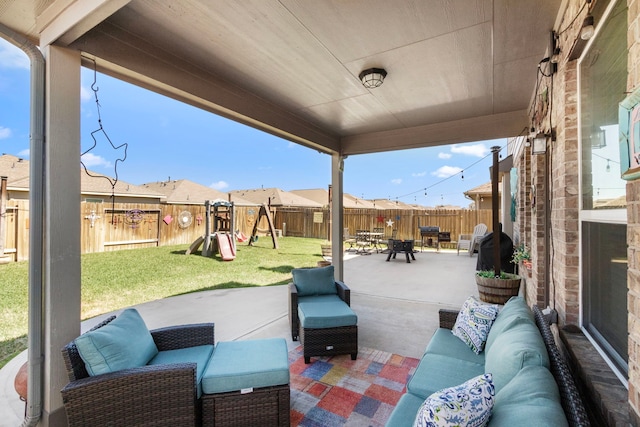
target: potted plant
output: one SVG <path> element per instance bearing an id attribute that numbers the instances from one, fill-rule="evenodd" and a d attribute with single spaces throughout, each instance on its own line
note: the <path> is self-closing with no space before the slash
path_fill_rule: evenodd
<path id="1" fill-rule="evenodd" d="M 493 270 L 482 270 L 475 273 L 475 277 L 480 299 L 485 302 L 499 304 L 505 304 L 510 298 L 519 294 L 521 279 L 518 275 L 501 271 L 497 277 Z"/>
<path id="2" fill-rule="evenodd" d="M 527 270 L 531 270 L 532 265 L 531 261 L 531 257 L 528 249 L 524 244 L 520 244 L 519 246 L 515 248 L 512 260 L 513 263 L 518 265 L 521 261 Z"/>
<path id="3" fill-rule="evenodd" d="M 332 245 L 330 241 L 325 241 L 321 243 L 321 252 L 323 259 L 322 261 L 318 261 L 317 265 L 320 267 L 331 265 L 332 249 Z"/>

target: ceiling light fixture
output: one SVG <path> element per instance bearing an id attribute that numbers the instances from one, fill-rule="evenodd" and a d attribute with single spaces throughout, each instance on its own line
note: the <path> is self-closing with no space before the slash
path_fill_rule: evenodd
<path id="1" fill-rule="evenodd" d="M 379 87 L 383 82 L 388 73 L 385 70 L 380 68 L 371 68 L 363 71 L 358 75 L 362 83 L 366 88 L 370 89 Z"/>

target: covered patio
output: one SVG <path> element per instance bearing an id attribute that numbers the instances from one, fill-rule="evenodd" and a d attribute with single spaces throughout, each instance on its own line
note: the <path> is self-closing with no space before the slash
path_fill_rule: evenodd
<path id="1" fill-rule="evenodd" d="M 417 261 L 407 264 L 403 261 L 385 262 L 386 254 L 374 254 L 370 256 L 351 256 L 345 263 L 345 281 L 352 290 L 352 306 L 359 318 L 359 346 L 370 348 L 416 358 L 421 356 L 431 336 L 438 327 L 438 310 L 442 308 L 458 309 L 469 295 L 479 296 L 473 279 L 477 257 L 457 256 L 455 251 L 443 251 L 437 253 L 431 250 L 416 254 Z M 290 350 L 301 343 L 292 341 L 287 315 L 287 286 L 271 286 L 266 287 L 234 289 L 198 292 L 145 303 L 137 307 L 150 329 L 187 323 L 215 322 L 216 341 L 280 337 L 286 339 Z M 5 366 L 0 372 L 0 418 L 5 425 L 19 425 L 24 413 L 25 403 L 19 400 L 12 386 L 18 369 L 26 360 L 26 351 Z M 83 332 L 101 321 L 111 313 L 107 313 L 82 323 Z"/>
<path id="2" fill-rule="evenodd" d="M 331 156 L 332 241 L 343 241 L 343 174 L 346 156 L 513 137 L 503 156 L 508 170 L 513 164 L 514 191 L 509 191 L 510 171 L 503 171 L 502 194 L 512 194 L 517 217 L 512 231 L 515 242 L 528 244 L 534 265 L 524 291 L 528 302 L 557 312 L 556 340 L 572 352 L 564 329 L 577 330 L 588 353 L 600 359 L 612 378 L 602 385 L 586 374 L 582 385 L 598 398 L 615 386 L 618 393 L 612 409 L 606 408 L 602 417 L 617 423 L 640 422 L 639 329 L 640 311 L 639 226 L 640 163 L 626 140 L 618 141 L 619 104 L 624 100 L 628 112 L 639 102 L 640 62 L 637 0 L 510 1 L 506 0 L 299 2 L 294 0 L 234 2 L 123 0 L 12 0 L 0 10 L 0 36 L 25 50 L 32 62 L 32 106 L 30 207 L 31 215 L 29 371 L 30 393 L 27 424 L 65 425 L 60 392 L 66 380 L 59 348 L 80 333 L 80 178 L 77 172 L 80 154 L 80 67 L 86 66 Z M 615 186 L 620 199 L 600 200 L 598 174 L 612 171 L 619 172 Z M 337 277 L 350 280 L 339 249 L 334 246 L 333 258 Z M 607 146 L 623 148 L 605 156 L 597 151 Z M 405 272 L 422 262 L 393 266 Z M 392 280 L 376 281 L 379 287 L 392 288 Z M 606 304 L 593 313 L 594 302 Z M 504 197 L 503 213 L 511 208 Z M 368 79 L 384 76 L 374 85 Z"/>

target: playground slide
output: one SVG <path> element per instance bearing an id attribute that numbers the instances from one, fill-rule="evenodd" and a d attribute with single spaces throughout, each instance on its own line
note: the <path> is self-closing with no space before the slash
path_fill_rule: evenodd
<path id="1" fill-rule="evenodd" d="M 218 250 L 223 261 L 230 261 L 235 259 L 235 252 L 233 248 L 233 244 L 232 243 L 230 234 L 224 233 L 216 233 L 216 237 L 218 245 Z"/>

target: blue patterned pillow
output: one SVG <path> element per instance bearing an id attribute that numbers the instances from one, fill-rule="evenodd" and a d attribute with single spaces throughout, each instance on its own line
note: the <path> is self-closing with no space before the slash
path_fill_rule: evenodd
<path id="1" fill-rule="evenodd" d="M 489 332 L 498 312 L 498 305 L 494 304 L 485 304 L 478 301 L 473 297 L 469 297 L 464 303 L 459 313 L 455 324 L 451 332 L 464 342 L 477 354 L 483 351 Z"/>
<path id="2" fill-rule="evenodd" d="M 488 423 L 494 403 L 495 390 L 492 381 L 492 375 L 488 373 L 471 379 L 461 385 L 444 389 L 434 393 L 427 398 L 420 407 L 413 427 L 452 427 L 456 426 L 481 427 Z"/>

